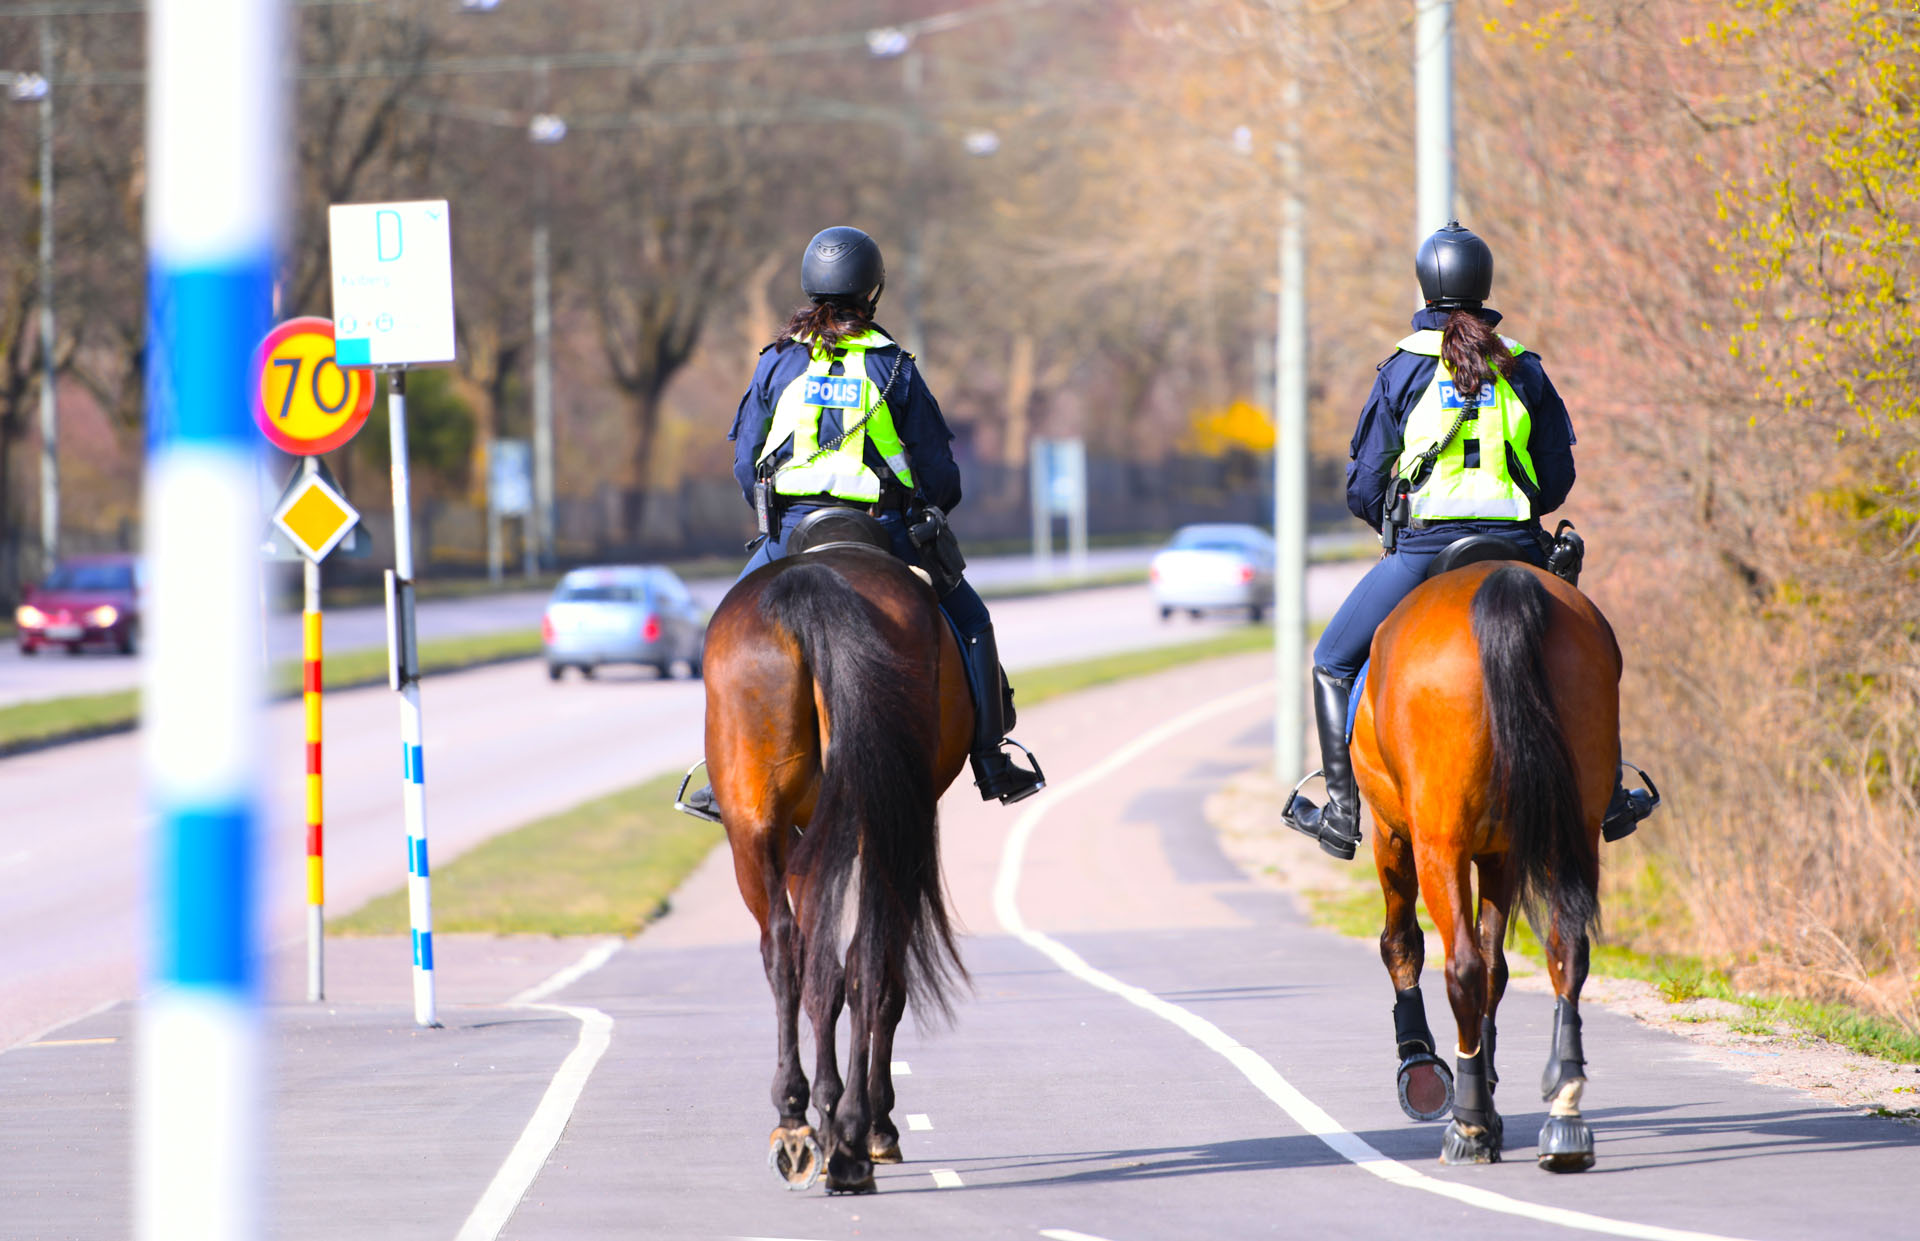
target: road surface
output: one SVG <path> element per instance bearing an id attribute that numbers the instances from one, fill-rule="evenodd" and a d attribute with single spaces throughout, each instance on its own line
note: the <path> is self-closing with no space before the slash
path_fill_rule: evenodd
<path id="1" fill-rule="evenodd" d="M 373 969 L 380 941 L 354 946 L 329 1007 L 277 1004 L 270 1013 L 275 1085 L 267 1219 L 272 1237 L 443 1238 L 478 1219 L 478 1236 L 530 1241 L 629 1238 L 1050 1238 L 1054 1241 L 1181 1241 L 1196 1237 L 1632 1237 L 1670 1240 L 1910 1237 L 1920 1203 L 1920 1133 L 1894 1122 L 1836 1110 L 1703 1062 L 1684 1041 L 1589 1007 L 1585 1027 L 1599 1163 L 1588 1175 L 1552 1177 L 1533 1167 L 1530 1146 L 1545 1113 L 1530 1085 L 1547 1055 L 1551 999 L 1515 990 L 1503 1006 L 1500 1049 L 1508 1163 L 1448 1169 L 1436 1164 L 1440 1125 L 1407 1122 L 1394 1101 L 1390 986 L 1372 947 L 1305 926 L 1287 896 L 1248 883 L 1220 854 L 1199 805 L 1227 774 L 1264 760 L 1270 732 L 1264 655 L 1196 666 L 1039 705 L 1026 728 L 1058 774 L 1055 787 L 1014 811 L 954 790 L 943 804 L 944 863 L 973 980 L 950 1031 L 905 1024 L 895 1050 L 904 1164 L 879 1170 L 879 1194 L 855 1198 L 786 1192 L 764 1164 L 774 1023 L 753 937 L 723 856 L 712 857 L 675 896 L 673 911 L 632 943 L 499 940 L 449 945 L 445 1031 L 407 1027 L 404 969 Z M 0 1215 L 18 1236 L 125 1235 L 130 1011 L 121 1006 L 61 1029 L 57 1040 L 0 1054 Z M 560 1097 L 571 1118 L 529 1183 L 509 1175 L 510 1157 L 542 1097 Z M 591 950 L 601 963 L 531 1008 L 509 1006 L 522 987 Z M 575 1048 L 592 1067 L 585 1079 L 558 1075 Z M 511 1187 L 499 1212 L 480 1206 L 497 1183 Z M 1429 1008 L 1440 1026 L 1439 980 L 1429 973 Z"/>
<path id="2" fill-rule="evenodd" d="M 138 734 L 123 734 L 0 759 L 0 983 L 0 1048 L 92 1008 L 134 993 L 145 932 L 144 882 L 149 832 L 140 788 Z M 494 834 L 696 761 L 701 747 L 704 693 L 698 682 L 654 680 L 650 673 L 612 669 L 592 682 L 548 683 L 538 661 L 526 660 L 427 679 L 424 689 L 430 854 L 442 862 Z M 330 911 L 343 913 L 405 881 L 395 695 L 378 688 L 331 694 L 325 700 L 327 890 Z M 993 607 L 1003 655 L 1012 670 L 1205 636 L 1241 622 L 1229 619 L 1160 621 L 1143 585 L 1001 601 Z M 304 935 L 304 759 L 301 705 L 294 700 L 271 707 L 266 754 L 278 757 L 267 776 L 271 806 L 266 924 L 276 941 Z M 1335 607 L 1365 564 L 1337 563 L 1310 571 L 1310 600 L 1321 615 Z"/>

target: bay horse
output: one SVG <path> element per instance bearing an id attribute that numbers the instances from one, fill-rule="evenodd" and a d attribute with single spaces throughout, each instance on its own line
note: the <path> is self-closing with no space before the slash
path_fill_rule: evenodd
<path id="1" fill-rule="evenodd" d="M 1510 911 L 1517 901 L 1541 929 L 1555 996 L 1553 1043 L 1541 1090 L 1552 1107 L 1538 1140 L 1538 1164 L 1551 1171 L 1581 1171 L 1594 1164 L 1592 1133 L 1578 1110 L 1585 1079 L 1578 1000 L 1588 969 L 1590 932 L 1598 922 L 1598 838 L 1620 760 L 1618 686 L 1623 662 L 1612 628 L 1577 588 L 1531 565 L 1509 562 L 1475 563 L 1432 578 L 1412 591 L 1376 632 L 1351 748 L 1358 787 L 1374 816 L 1373 850 L 1386 908 L 1380 951 L 1396 991 L 1395 1018 L 1401 1104 L 1414 1119 L 1435 1120 L 1452 1108 L 1440 1158 L 1449 1164 L 1498 1162 L 1505 1129 L 1494 1104 L 1496 1013 L 1509 976 L 1503 948 Z M 1450 1080 L 1428 1027 L 1418 985 L 1425 950 L 1415 899 L 1422 898 L 1446 947 L 1446 987 L 1458 1030 L 1456 1073 Z"/>
<path id="2" fill-rule="evenodd" d="M 967 761 L 973 710 L 957 642 L 926 583 L 887 552 L 851 542 L 838 542 L 763 566 L 735 585 L 710 619 L 705 657 L 707 762 L 742 897 L 759 924 L 761 956 L 773 995 L 778 1034 L 769 1163 L 793 1189 L 807 1189 L 823 1174 L 830 1193 L 872 1191 L 874 1164 L 901 1160 L 890 1062 L 895 1030 L 910 999 L 921 1016 L 949 1016 L 949 992 L 964 976 L 945 903 L 938 853 L 937 800 Z M 803 1006 L 811 1022 L 816 1054 L 811 1094 L 820 1125 L 807 1124 L 810 1087 L 800 1061 L 798 1014 Z M 842 1005 L 849 1009 L 851 1029 L 846 1080 L 840 1077 L 835 1043 Z M 847 894 L 857 872 L 852 929 L 843 964 L 839 943 Z"/>

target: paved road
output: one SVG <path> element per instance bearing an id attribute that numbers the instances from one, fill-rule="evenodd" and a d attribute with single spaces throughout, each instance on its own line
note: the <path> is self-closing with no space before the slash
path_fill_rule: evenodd
<path id="1" fill-rule="evenodd" d="M 134 990 L 145 929 L 143 891 L 148 835 L 138 775 L 138 735 L 119 735 L 0 760 L 0 791 L 8 811 L 0 820 L 0 1048 Z M 431 854 L 442 861 L 501 831 L 694 761 L 700 753 L 704 695 L 698 682 L 659 682 L 643 672 L 610 671 L 593 682 L 548 683 L 536 660 L 430 678 L 424 690 Z M 394 764 L 398 712 L 392 694 L 373 689 L 328 695 L 325 708 L 327 883 L 330 908 L 343 913 L 404 881 L 399 780 Z M 1004 656 L 1012 670 L 1199 637 L 1240 623 L 1217 618 L 1160 622 L 1143 586 L 1002 601 L 994 607 Z M 296 701 L 270 709 L 268 754 L 283 756 L 270 773 L 268 928 L 276 938 L 304 935 L 304 777 L 301 709 Z M 1323 614 L 1337 604 L 1364 565 L 1330 564 L 1312 570 L 1312 601 Z"/>
<path id="2" fill-rule="evenodd" d="M 1532 1167 L 1530 1146 L 1544 1111 L 1527 1086 L 1546 1056 L 1551 1002 L 1539 993 L 1511 992 L 1501 1022 L 1509 1163 L 1447 1170 L 1435 1162 L 1440 1126 L 1406 1122 L 1392 1098 L 1390 987 L 1371 946 L 1306 927 L 1285 896 L 1250 885 L 1221 857 L 1199 803 L 1226 774 L 1263 759 L 1269 735 L 1263 657 L 1249 655 L 1079 695 L 1034 709 L 1027 728 L 1062 778 L 1018 813 L 955 792 L 944 804 L 944 859 L 974 982 L 951 1031 L 905 1025 L 896 1051 L 905 1164 L 881 1170 L 876 1197 L 786 1193 L 764 1165 L 773 1022 L 749 923 L 718 855 L 683 886 L 668 917 L 553 998 L 579 1015 L 501 1005 L 566 955 L 554 941 L 459 944 L 471 959 L 445 967 L 473 1007 L 449 1006 L 445 1032 L 406 1029 L 403 972 L 344 962 L 339 1004 L 277 1007 L 273 1236 L 448 1237 L 466 1217 L 510 1147 L 508 1113 L 526 1117 L 584 1027 L 610 1033 L 565 1131 L 499 1235 L 519 1241 L 630 1237 L 1159 1239 L 1256 1236 L 1564 1237 L 1580 1232 L 1651 1238 L 1910 1237 L 1919 1200 L 1920 1135 L 1902 1125 L 1833 1109 L 1705 1063 L 1681 1040 L 1590 1009 L 1586 1027 L 1600 1165 L 1584 1177 L 1550 1177 Z M 0 1054 L 0 1215 L 22 1236 L 124 1233 L 128 1011 L 122 1007 L 62 1030 L 62 1043 Z"/>

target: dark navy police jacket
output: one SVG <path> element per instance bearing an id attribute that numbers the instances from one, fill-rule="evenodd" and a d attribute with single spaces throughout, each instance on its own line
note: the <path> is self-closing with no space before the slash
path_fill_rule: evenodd
<path id="1" fill-rule="evenodd" d="M 962 499 L 960 475 L 950 447 L 953 436 L 937 404 L 920 375 L 917 365 L 898 345 L 866 351 L 867 375 L 884 390 L 897 363 L 904 359 L 904 369 L 885 399 L 921 492 L 927 500 L 950 514 Z M 762 351 L 749 387 L 741 400 L 729 438 L 735 445 L 734 474 L 748 502 L 752 502 L 756 460 L 760 453 L 780 395 L 793 380 L 807 371 L 809 347 L 785 338 Z M 885 464 L 868 440 L 865 463 L 871 468 Z M 892 339 L 891 333 L 875 328 Z"/>
<path id="2" fill-rule="evenodd" d="M 1347 504 L 1352 513 L 1378 531 L 1394 468 L 1402 449 L 1405 420 L 1432 380 L 1439 359 L 1398 350 L 1378 367 L 1375 381 L 1352 438 L 1347 479 Z M 1538 491 L 1532 508 L 1536 519 L 1560 507 L 1576 481 L 1572 447 L 1576 441 L 1566 409 L 1536 354 L 1528 350 L 1519 356 L 1507 378 L 1531 416 L 1531 433 L 1527 448 L 1537 476 Z M 1532 523 L 1460 519 L 1402 532 L 1399 548 L 1412 553 L 1437 552 L 1456 539 L 1476 532 L 1509 533 Z M 1450 312 L 1423 308 L 1411 319 L 1414 330 L 1443 330 Z M 1485 308 L 1475 313 L 1492 327 L 1501 322 L 1500 312 Z"/>

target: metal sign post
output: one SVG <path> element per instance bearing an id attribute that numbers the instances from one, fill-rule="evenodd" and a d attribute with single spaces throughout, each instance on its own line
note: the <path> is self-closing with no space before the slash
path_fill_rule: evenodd
<path id="1" fill-rule="evenodd" d="M 1299 125 L 1302 89 L 1297 69 L 1285 83 L 1283 100 L 1288 120 L 1279 151 L 1285 187 L 1279 238 L 1275 362 L 1276 438 L 1274 452 L 1274 487 L 1276 556 L 1274 625 L 1276 689 L 1274 770 L 1277 782 L 1289 787 L 1297 777 L 1305 750 L 1307 679 L 1305 587 L 1306 583 L 1309 449 L 1308 445 L 1304 210 Z M 1298 4 L 1289 11 L 1296 30 L 1300 19 Z"/>
<path id="2" fill-rule="evenodd" d="M 407 367 L 451 362 L 455 357 L 449 209 L 444 200 L 414 202 L 332 206 L 329 211 L 336 359 L 341 366 L 371 366 L 388 373 L 395 567 L 386 574 L 390 685 L 400 694 L 404 816 L 406 826 L 415 1021 L 421 1027 L 437 1027 L 424 772 L 424 742 L 414 602 L 415 583 L 405 405 Z"/>
<path id="3" fill-rule="evenodd" d="M 137 1034 L 134 1233 L 142 1241 L 244 1241 L 260 1234 L 259 1184 L 262 1155 L 259 892 L 261 681 L 256 651 L 259 510 L 257 451 L 244 384 L 249 351 L 270 322 L 282 152 L 290 146 L 281 97 L 283 4 L 259 0 L 151 0 L 147 24 L 147 307 L 145 545 L 152 576 L 143 695 L 145 784 L 152 815 L 152 945 Z"/>
<path id="4" fill-rule="evenodd" d="M 1030 484 L 1030 501 L 1034 568 L 1035 578 L 1046 579 L 1052 577 L 1052 507 L 1048 488 L 1050 443 L 1047 439 L 1035 437 L 1029 450 Z"/>

